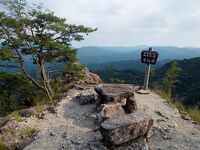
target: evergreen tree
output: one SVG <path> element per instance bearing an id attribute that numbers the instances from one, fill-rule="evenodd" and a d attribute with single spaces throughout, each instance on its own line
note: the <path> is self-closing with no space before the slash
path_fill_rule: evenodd
<path id="1" fill-rule="evenodd" d="M 47 69 L 44 67 L 47 62 L 53 63 L 58 62 L 65 62 L 67 65 L 77 61 L 76 54 L 76 49 L 72 49 L 70 45 L 71 41 L 80 41 L 84 39 L 83 35 L 97 30 L 82 25 L 78 25 L 68 24 L 65 18 L 61 18 L 54 15 L 54 13 L 44 8 L 40 5 L 31 5 L 25 0 L 0 0 L 0 7 L 4 9 L 4 10 L 0 12 L 0 41 L 2 41 L 2 46 L 0 50 L 0 60 L 4 60 L 0 65 L 1 66 L 6 67 L 19 68 L 24 75 L 30 80 L 39 88 L 45 92 L 46 92 L 50 99 L 52 99 L 53 93 L 49 78 Z M 26 70 L 24 66 L 24 59 L 23 54 L 32 56 L 33 63 L 37 65 L 42 80 L 37 80 L 32 77 Z"/>
<path id="2" fill-rule="evenodd" d="M 176 62 L 174 61 L 169 68 L 165 71 L 163 79 L 164 86 L 164 90 L 168 97 L 169 98 L 171 98 L 172 93 L 172 89 L 178 81 L 177 78 L 177 77 L 181 71 L 181 70 L 178 66 Z"/>

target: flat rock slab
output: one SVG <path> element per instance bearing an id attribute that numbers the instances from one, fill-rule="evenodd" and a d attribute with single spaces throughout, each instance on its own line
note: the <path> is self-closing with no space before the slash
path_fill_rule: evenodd
<path id="1" fill-rule="evenodd" d="M 142 89 L 137 91 L 139 92 L 137 93 L 142 94 L 150 94 L 150 90 L 144 90 Z"/>
<path id="2" fill-rule="evenodd" d="M 125 99 L 130 98 L 128 97 L 134 96 L 134 90 L 132 85 L 124 84 L 104 84 L 97 86 L 95 89 L 95 90 L 100 97 L 102 101 L 102 103 L 110 103 L 108 102 L 116 103 L 120 103 Z"/>
<path id="3" fill-rule="evenodd" d="M 103 140 L 106 145 L 110 146 L 114 145 L 119 145 L 127 142 L 131 140 L 135 139 L 139 137 L 146 137 L 149 131 L 153 124 L 153 119 L 151 118 L 147 115 L 143 113 L 136 112 L 125 116 L 119 117 L 115 119 L 109 119 L 104 121 L 100 126 L 100 131 L 103 137 Z"/>

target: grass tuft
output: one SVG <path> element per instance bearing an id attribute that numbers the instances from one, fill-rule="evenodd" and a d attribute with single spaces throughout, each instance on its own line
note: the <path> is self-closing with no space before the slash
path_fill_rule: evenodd
<path id="1" fill-rule="evenodd" d="M 17 121 L 18 122 L 24 121 L 23 120 L 23 119 L 18 113 L 18 111 L 15 111 L 11 113 L 11 119 L 13 119 Z"/>
<path id="2" fill-rule="evenodd" d="M 5 142 L 4 138 L 0 135 L 0 150 L 6 150 Z"/>
<path id="3" fill-rule="evenodd" d="M 31 128 L 25 127 L 27 128 L 24 128 L 18 131 L 17 135 L 20 137 L 22 136 L 25 137 L 23 136 L 27 137 L 25 136 L 30 136 L 37 131 L 39 131 L 35 128 Z"/>
<path id="4" fill-rule="evenodd" d="M 194 120 L 200 123 L 200 109 L 194 108 L 188 108 L 188 110 L 187 111 Z"/>

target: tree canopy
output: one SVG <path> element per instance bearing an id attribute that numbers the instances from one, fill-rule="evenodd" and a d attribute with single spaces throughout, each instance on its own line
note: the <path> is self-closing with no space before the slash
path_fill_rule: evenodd
<path id="1" fill-rule="evenodd" d="M 31 4 L 24 0 L 0 0 L 1 7 L 5 10 L 0 12 L 0 38 L 2 42 L 2 46 L 0 49 L 0 60 L 2 60 L 0 66 L 6 67 L 10 67 L 19 68 L 24 75 L 30 80 L 39 88 L 48 94 L 49 98 L 51 99 L 53 95 L 53 92 L 50 84 L 50 80 L 48 75 L 48 71 L 44 65 L 48 62 L 52 63 L 59 62 L 63 62 L 67 65 L 77 61 L 76 54 L 76 49 L 71 48 L 71 41 L 80 41 L 84 40 L 84 35 L 88 35 L 89 33 L 97 30 L 95 27 L 95 29 L 81 25 L 76 25 L 67 23 L 66 19 L 57 16 L 52 12 L 46 9 L 40 5 Z M 42 80 L 37 80 L 31 77 L 24 66 L 24 60 L 23 55 L 31 55 L 33 63 L 37 65 Z"/>

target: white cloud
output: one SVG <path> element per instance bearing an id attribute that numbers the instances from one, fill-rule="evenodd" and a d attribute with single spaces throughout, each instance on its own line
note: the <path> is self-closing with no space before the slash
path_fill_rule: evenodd
<path id="1" fill-rule="evenodd" d="M 100 30 L 86 37 L 85 41 L 78 43 L 74 43 L 75 46 L 97 45 L 100 46 L 129 46 L 149 44 L 150 45 L 166 45 L 189 46 L 196 46 L 200 47 L 200 42 L 196 39 L 200 39 L 200 1 L 198 0 L 36 0 L 39 2 L 43 2 L 45 6 L 49 8 L 54 11 L 58 15 L 66 18 L 70 23 L 83 24 L 89 26 L 96 27 Z"/>

